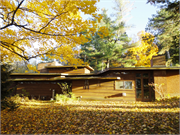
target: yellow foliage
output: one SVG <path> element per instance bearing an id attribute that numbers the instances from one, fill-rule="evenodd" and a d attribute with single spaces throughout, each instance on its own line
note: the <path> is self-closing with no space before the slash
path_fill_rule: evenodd
<path id="1" fill-rule="evenodd" d="M 81 16 L 81 12 L 91 15 L 97 19 L 101 19 L 103 16 L 96 14 L 97 8 L 96 6 L 97 0 L 86 1 L 78 0 L 40 0 L 42 1 L 34 0 L 27 0 L 23 1 L 11 0 L 1 0 L 0 5 L 1 9 L 0 14 L 1 14 L 0 23 L 1 21 L 0 30 L 1 60 L 7 60 L 14 61 L 15 59 L 19 60 L 19 61 L 23 59 L 28 60 L 35 57 L 43 57 L 44 54 L 48 55 L 52 53 L 52 57 L 68 62 L 70 64 L 82 64 L 82 61 L 77 59 L 78 52 L 76 48 L 79 45 L 88 41 L 84 36 L 79 34 L 80 33 L 91 26 L 92 28 L 89 33 L 94 33 L 97 27 L 93 20 L 84 21 Z M 106 32 L 103 29 L 102 32 Z"/>
<path id="2" fill-rule="evenodd" d="M 41 73 L 35 68 L 37 67 L 30 64 L 27 65 L 27 66 L 29 70 L 35 71 L 39 73 Z M 25 72 L 27 73 L 29 71 L 26 70 Z"/>
<path id="3" fill-rule="evenodd" d="M 140 39 L 139 44 L 141 44 L 137 47 L 135 47 L 129 50 L 129 53 L 133 54 L 132 55 L 132 59 L 135 59 L 136 61 L 135 67 L 136 66 L 142 66 L 149 67 L 151 66 L 150 61 L 152 58 L 152 56 L 157 55 L 158 49 L 158 47 L 153 43 L 154 39 L 154 36 L 152 34 L 144 32 L 145 31 L 140 31 L 142 32 L 138 33 L 139 39 Z"/>

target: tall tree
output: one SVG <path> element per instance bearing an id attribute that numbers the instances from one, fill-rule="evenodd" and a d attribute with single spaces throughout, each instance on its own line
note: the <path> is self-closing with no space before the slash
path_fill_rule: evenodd
<path id="1" fill-rule="evenodd" d="M 11 74 L 13 70 L 12 71 L 12 66 L 6 63 L 4 63 L 0 65 L 1 67 L 1 100 L 3 100 L 7 97 L 10 96 L 11 92 L 12 94 L 13 89 L 9 87 L 11 86 L 10 85 L 13 83 L 7 80 L 10 78 L 10 74 Z"/>
<path id="2" fill-rule="evenodd" d="M 102 17 L 103 15 L 103 17 L 100 23 L 96 24 L 101 28 L 97 29 L 94 35 L 87 35 L 86 38 L 90 41 L 85 43 L 81 46 L 82 51 L 81 55 L 86 62 L 89 62 L 92 67 L 94 67 L 95 70 L 98 71 L 114 66 L 118 66 L 125 65 L 125 64 L 127 61 L 125 58 L 125 52 L 128 48 L 132 47 L 130 43 L 130 40 L 124 31 L 125 24 L 122 21 L 117 23 L 117 20 L 113 21 L 112 21 L 110 17 L 107 16 L 106 10 L 103 10 Z"/>
<path id="3" fill-rule="evenodd" d="M 150 19 L 149 20 L 147 28 L 147 31 L 152 33 L 155 35 L 156 39 L 155 41 L 159 48 L 159 54 L 163 54 L 166 53 L 167 59 L 168 59 L 174 63 L 174 64 L 179 63 L 179 34 L 180 25 L 179 20 L 180 22 L 180 17 L 179 10 L 180 2 L 176 1 L 172 2 L 169 2 L 169 1 L 165 3 L 157 13 L 156 15 L 152 15 L 154 16 Z"/>
<path id="4" fill-rule="evenodd" d="M 77 64 L 82 62 L 73 57 L 77 52 L 74 48 L 83 43 L 87 41 L 85 37 L 81 34 L 81 31 L 89 27 L 94 25 L 93 21 L 82 20 L 80 13 L 88 14 L 95 18 L 101 17 L 96 14 L 97 9 L 95 5 L 97 1 L 95 0 L 88 1 L 76 0 L 13 0 L 1 0 L 0 5 L 0 41 L 1 59 L 12 61 L 14 60 L 21 59 L 28 61 L 33 58 L 47 56 L 51 57 L 50 54 L 55 58 L 63 61 L 67 61 L 71 64 Z"/>
<path id="5" fill-rule="evenodd" d="M 135 66 L 139 67 L 140 66 L 149 67 L 151 66 L 150 61 L 152 58 L 152 56 L 157 55 L 158 49 L 158 47 L 153 43 L 154 41 L 154 36 L 152 34 L 144 32 L 145 31 L 143 31 L 138 34 L 139 36 L 139 46 L 137 47 L 135 47 L 131 49 L 129 49 L 127 54 L 130 53 L 132 58 L 136 60 L 136 62 Z"/>

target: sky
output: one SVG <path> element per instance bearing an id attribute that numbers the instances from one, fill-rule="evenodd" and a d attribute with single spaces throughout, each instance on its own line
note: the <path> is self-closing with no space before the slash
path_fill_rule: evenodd
<path id="1" fill-rule="evenodd" d="M 151 18 L 153 14 L 156 14 L 157 8 L 149 3 L 147 5 L 147 0 L 129 0 L 129 1 L 132 6 L 132 10 L 130 11 L 129 18 L 130 18 L 128 22 L 127 20 L 127 25 L 134 26 L 125 32 L 129 35 L 127 36 L 134 38 L 132 39 L 137 40 L 137 33 L 143 30 L 145 31 L 145 28 L 148 22 L 148 18 Z M 101 9 L 103 8 L 108 9 L 108 12 L 107 12 L 109 15 L 114 12 L 113 8 L 115 5 L 115 4 L 114 0 L 100 0 L 100 1 L 97 5 L 97 7 Z"/>

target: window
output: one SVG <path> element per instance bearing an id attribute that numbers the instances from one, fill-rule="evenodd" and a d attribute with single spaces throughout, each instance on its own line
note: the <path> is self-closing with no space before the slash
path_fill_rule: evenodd
<path id="1" fill-rule="evenodd" d="M 132 81 L 116 81 L 116 89 L 132 89 Z"/>
<path id="2" fill-rule="evenodd" d="M 85 80 L 84 90 L 85 89 L 89 89 L 89 80 Z"/>
<path id="3" fill-rule="evenodd" d="M 116 81 L 116 89 L 124 89 L 123 81 Z"/>
<path id="4" fill-rule="evenodd" d="M 144 73 L 143 76 L 144 77 L 148 77 L 148 73 Z"/>
<path id="5" fill-rule="evenodd" d="M 124 81 L 124 85 L 125 89 L 132 89 L 132 81 Z"/>
<path id="6" fill-rule="evenodd" d="M 136 73 L 136 77 L 141 77 L 141 74 L 140 73 Z"/>
<path id="7" fill-rule="evenodd" d="M 125 74 L 123 75 L 128 74 L 129 74 L 129 72 L 121 72 L 121 74 Z"/>

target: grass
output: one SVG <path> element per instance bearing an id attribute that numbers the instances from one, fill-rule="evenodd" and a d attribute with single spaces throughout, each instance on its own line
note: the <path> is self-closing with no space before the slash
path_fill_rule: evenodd
<path id="1" fill-rule="evenodd" d="M 92 133 L 99 134 L 179 134 L 179 101 L 177 97 L 172 100 L 153 102 L 129 102 L 107 101 L 80 101 L 61 103 L 56 103 L 44 101 L 28 102 L 22 102 L 20 107 L 16 111 L 11 111 L 5 110 L 1 111 L 1 133 L 4 134 L 94 134 Z"/>

